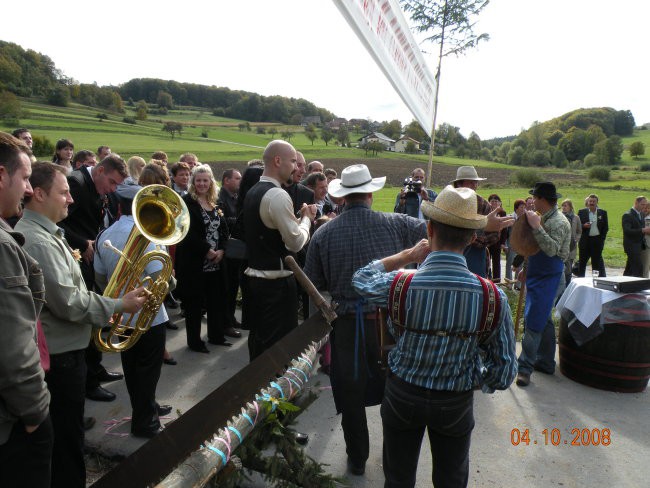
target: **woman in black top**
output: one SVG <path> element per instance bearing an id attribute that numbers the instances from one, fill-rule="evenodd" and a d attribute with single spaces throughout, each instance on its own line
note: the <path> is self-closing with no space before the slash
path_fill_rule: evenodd
<path id="1" fill-rule="evenodd" d="M 201 338 L 201 326 L 202 310 L 205 305 L 207 313 L 208 342 L 215 345 L 232 346 L 225 338 L 224 333 L 226 325 L 225 294 L 226 292 L 222 262 L 229 233 L 223 213 L 216 203 L 218 191 L 211 168 L 206 164 L 195 167 L 192 174 L 188 194 L 183 197 L 190 214 L 190 227 L 186 238 L 177 245 L 175 266 L 181 297 L 185 306 L 185 313 L 187 340 L 188 347 L 193 351 L 206 353 L 210 352 Z"/>

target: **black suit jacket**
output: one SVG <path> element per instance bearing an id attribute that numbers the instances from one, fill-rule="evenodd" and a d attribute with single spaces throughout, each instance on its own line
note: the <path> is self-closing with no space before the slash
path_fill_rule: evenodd
<path id="1" fill-rule="evenodd" d="M 643 226 L 643 222 L 636 211 L 633 208 L 624 213 L 622 217 L 623 239 L 623 244 L 624 250 L 627 254 L 634 253 L 640 253 L 645 247 L 644 237 L 642 232 Z"/>
<path id="2" fill-rule="evenodd" d="M 99 232 L 103 227 L 103 203 L 86 166 L 72 172 L 68 177 L 68 181 L 71 195 L 74 201 L 68 208 L 68 217 L 58 224 L 64 229 L 66 239 L 73 249 L 78 249 L 83 253 L 88 247 L 87 241 L 96 239 Z"/>
<path id="3" fill-rule="evenodd" d="M 294 212 L 296 216 L 298 216 L 303 203 L 310 205 L 315 203 L 314 198 L 314 193 L 311 189 L 300 183 L 296 183 L 288 187 L 283 187 L 289 194 L 292 200 L 294 208 Z"/>
<path id="4" fill-rule="evenodd" d="M 597 207 L 597 226 L 601 237 L 603 241 L 604 241 L 609 230 L 607 212 Z M 583 208 L 578 211 L 578 216 L 582 225 L 589 222 L 589 208 Z M 589 236 L 589 229 L 585 229 L 583 226 L 580 241 L 582 243 L 586 242 L 586 241 Z"/>
<path id="5" fill-rule="evenodd" d="M 185 238 L 176 246 L 175 262 L 176 277 L 178 281 L 177 289 L 181 295 L 190 293 L 192 294 L 200 292 L 201 281 L 197 277 L 203 270 L 205 256 L 210 249 L 210 244 L 206 239 L 206 228 L 200 205 L 191 195 L 187 194 L 182 197 L 188 209 L 190 220 L 189 230 Z M 226 245 L 229 235 L 228 227 L 225 218 L 221 217 L 218 231 L 219 235 L 218 250 L 225 250 Z"/>

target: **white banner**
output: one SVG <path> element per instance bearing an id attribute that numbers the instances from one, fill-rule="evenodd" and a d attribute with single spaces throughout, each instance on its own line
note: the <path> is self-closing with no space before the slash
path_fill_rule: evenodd
<path id="1" fill-rule="evenodd" d="M 421 126 L 430 135 L 432 131 L 434 108 L 435 81 L 424 60 L 423 56 L 412 35 L 402 12 L 396 0 L 333 0 L 350 25 Z"/>

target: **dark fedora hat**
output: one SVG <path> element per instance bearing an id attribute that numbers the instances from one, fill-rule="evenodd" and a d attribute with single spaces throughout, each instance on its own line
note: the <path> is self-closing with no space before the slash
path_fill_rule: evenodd
<path id="1" fill-rule="evenodd" d="M 542 198 L 549 200 L 562 198 L 561 194 L 557 193 L 555 185 L 551 182 L 539 182 L 535 184 L 533 189 L 529 190 L 529 194 Z"/>

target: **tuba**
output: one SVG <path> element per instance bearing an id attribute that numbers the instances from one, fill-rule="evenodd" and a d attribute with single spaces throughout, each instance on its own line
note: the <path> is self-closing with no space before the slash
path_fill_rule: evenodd
<path id="1" fill-rule="evenodd" d="M 119 254 L 120 258 L 103 295 L 112 298 L 117 298 L 140 286 L 145 286 L 145 290 L 149 297 L 133 324 L 135 315 L 131 313 L 126 321 L 122 323 L 123 313 L 114 313 L 110 321 L 110 330 L 105 340 L 100 328 L 93 332 L 95 344 L 101 352 L 122 352 L 133 346 L 142 334 L 149 329 L 169 289 L 168 283 L 172 273 L 172 262 L 168 253 L 160 249 L 144 252 L 151 241 L 159 246 L 176 244 L 184 238 L 189 228 L 189 213 L 184 202 L 175 191 L 164 185 L 150 185 L 143 188 L 135 195 L 132 206 L 132 212 L 135 224 L 122 251 L 113 247 L 108 240 L 103 244 Z M 155 281 L 149 276 L 142 278 L 146 267 L 151 261 L 159 261 L 163 268 Z"/>

